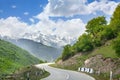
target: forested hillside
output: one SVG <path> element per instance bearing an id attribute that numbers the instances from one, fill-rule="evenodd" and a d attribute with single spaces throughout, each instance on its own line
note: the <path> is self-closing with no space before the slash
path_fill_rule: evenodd
<path id="1" fill-rule="evenodd" d="M 0 41 L 0 74 L 7 74 L 11 73 L 20 68 L 26 66 L 39 63 L 41 62 L 43 61 L 41 61 L 35 57 L 31 55 L 26 51 L 8 42 L 1 40 Z"/>

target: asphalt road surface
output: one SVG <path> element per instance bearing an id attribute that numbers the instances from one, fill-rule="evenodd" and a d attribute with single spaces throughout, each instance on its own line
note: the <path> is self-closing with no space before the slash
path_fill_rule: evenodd
<path id="1" fill-rule="evenodd" d="M 53 64 L 51 63 L 48 63 L 44 64 L 40 64 L 36 65 L 36 67 L 41 68 L 43 68 L 50 73 L 50 76 L 46 77 L 48 78 L 41 79 L 44 80 L 96 80 L 94 78 L 90 76 L 83 73 L 78 72 L 74 71 L 66 70 L 55 68 L 48 66 L 49 64 Z"/>

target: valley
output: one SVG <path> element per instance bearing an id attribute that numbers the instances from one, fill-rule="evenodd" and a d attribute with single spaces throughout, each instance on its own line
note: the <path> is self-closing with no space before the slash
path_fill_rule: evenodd
<path id="1" fill-rule="evenodd" d="M 10 0 L 6 1 L 4 0 L 0 0 L 0 80 L 120 80 L 120 0 L 36 0 L 38 1 L 32 0 Z"/>
<path id="2" fill-rule="evenodd" d="M 41 43 L 37 42 L 27 39 L 20 39 L 16 41 L 14 40 L 11 41 L 12 43 L 26 50 L 33 55 L 38 58 L 45 61 L 51 62 L 55 60 L 59 55 L 60 57 L 61 51 L 62 53 L 62 48 L 58 48 L 45 45 Z"/>

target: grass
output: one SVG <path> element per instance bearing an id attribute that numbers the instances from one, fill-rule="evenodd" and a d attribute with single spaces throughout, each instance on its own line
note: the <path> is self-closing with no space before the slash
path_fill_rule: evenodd
<path id="1" fill-rule="evenodd" d="M 31 55 L 26 51 L 18 47 L 17 46 L 10 43 L 6 41 L 2 40 L 0 40 L 0 75 L 13 73 L 14 71 L 22 67 L 34 64 L 41 63 L 42 61 Z"/>
<path id="2" fill-rule="evenodd" d="M 39 80 L 46 77 L 50 75 L 51 74 L 42 69 L 39 69 L 34 66 L 27 66 L 29 67 L 25 67 L 19 70 L 13 74 L 5 76 L 5 77 L 1 79 L 3 80 Z"/>
<path id="3" fill-rule="evenodd" d="M 113 49 L 112 45 L 107 46 L 103 45 L 105 46 L 100 47 L 95 50 L 91 52 L 89 56 L 93 56 L 99 54 L 101 54 L 103 57 L 108 58 L 106 57 L 113 58 L 119 58 L 116 54 L 114 49 Z"/>

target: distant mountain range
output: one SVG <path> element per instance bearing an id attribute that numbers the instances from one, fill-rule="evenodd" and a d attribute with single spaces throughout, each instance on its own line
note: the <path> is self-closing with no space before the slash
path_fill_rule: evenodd
<path id="1" fill-rule="evenodd" d="M 0 37 L 2 39 L 10 42 L 26 50 L 32 54 L 33 55 L 42 60 L 49 61 L 49 62 L 54 60 L 59 57 L 62 52 L 62 48 L 57 48 L 49 46 L 42 44 L 42 43 L 27 39 L 11 39 L 10 37 L 4 36 L 6 37 Z"/>
<path id="2" fill-rule="evenodd" d="M 43 44 L 48 46 L 57 47 L 62 47 L 66 45 L 67 44 L 72 44 L 78 39 L 74 38 L 70 37 L 71 36 L 63 37 L 59 36 L 50 34 L 47 35 L 43 34 L 39 31 L 38 32 L 30 33 L 25 33 L 22 37 L 22 38 L 31 40 L 42 43 Z"/>
<path id="3" fill-rule="evenodd" d="M 41 33 L 43 32 L 37 31 L 36 32 L 26 33 L 22 34 L 24 35 L 18 36 L 9 36 L 5 35 L 7 36 L 3 35 L 0 35 L 0 37 L 4 37 L 14 39 L 16 40 L 21 39 L 26 39 L 33 40 L 33 41 L 41 43 L 48 46 L 57 47 L 62 47 L 68 44 L 74 44 L 75 43 L 77 39 L 70 36 L 63 36 L 65 37 L 58 35 L 50 34 L 46 34 L 48 35 Z"/>
<path id="4" fill-rule="evenodd" d="M 33 55 L 43 60 L 49 61 L 53 61 L 54 60 L 58 57 L 59 57 L 62 52 L 63 45 L 64 46 L 67 44 L 72 44 L 76 41 L 75 37 L 74 39 L 71 37 L 70 36 L 66 37 L 62 37 L 50 34 L 48 35 L 42 34 L 39 30 L 38 32 L 30 33 L 26 33 L 20 37 L 12 37 L 4 36 L 0 35 L 0 38 L 7 41 L 11 42 L 16 45 L 26 50 L 32 54 Z"/>
<path id="5" fill-rule="evenodd" d="M 11 42 L 22 48 L 28 51 L 33 55 L 43 60 L 49 61 L 53 61 L 54 60 L 59 56 L 60 56 L 61 52 L 62 52 L 62 48 L 56 48 L 44 45 L 41 43 L 26 39 L 20 39 L 16 41 L 12 40 L 14 41 Z"/>

